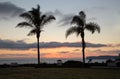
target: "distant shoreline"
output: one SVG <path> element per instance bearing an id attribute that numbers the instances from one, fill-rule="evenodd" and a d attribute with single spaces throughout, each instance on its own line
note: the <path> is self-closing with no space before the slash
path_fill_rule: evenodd
<path id="1" fill-rule="evenodd" d="M 14 62 L 18 63 L 19 64 L 36 64 L 37 62 L 37 58 L 0 58 L 0 65 L 3 64 L 10 64 Z M 47 64 L 51 63 L 49 64 L 56 63 L 57 63 L 57 60 L 62 60 L 63 63 L 69 60 L 82 61 L 82 59 L 80 58 L 42 58 L 41 61 L 43 63 L 49 63 Z M 105 59 L 93 59 L 92 62 L 100 62 L 98 63 L 104 62 L 107 60 Z M 90 59 L 86 59 L 86 62 L 90 61 L 88 60 Z"/>
<path id="2" fill-rule="evenodd" d="M 86 57 L 86 59 L 116 59 L 120 57 L 118 56 L 88 56 L 90 57 Z"/>

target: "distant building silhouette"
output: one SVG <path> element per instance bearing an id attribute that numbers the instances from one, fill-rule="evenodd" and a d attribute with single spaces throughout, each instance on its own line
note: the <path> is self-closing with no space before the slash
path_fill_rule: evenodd
<path id="1" fill-rule="evenodd" d="M 62 60 L 57 60 L 57 64 L 58 66 L 62 66 Z"/>

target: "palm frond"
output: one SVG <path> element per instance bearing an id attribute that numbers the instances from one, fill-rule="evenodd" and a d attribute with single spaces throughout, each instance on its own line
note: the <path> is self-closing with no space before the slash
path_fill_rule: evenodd
<path id="1" fill-rule="evenodd" d="M 38 17 L 38 13 L 37 9 L 33 8 L 31 8 L 33 9 L 27 12 L 33 17 L 33 19 Z"/>
<path id="2" fill-rule="evenodd" d="M 47 15 L 41 15 L 40 18 L 40 24 L 43 24 L 41 23 L 45 20 L 46 16 Z"/>
<path id="3" fill-rule="evenodd" d="M 32 27 L 32 30 L 28 33 L 28 37 L 29 35 L 33 35 L 36 34 L 38 38 L 39 36 L 41 31 L 44 31 L 40 28 L 44 26 L 42 25 L 44 25 L 52 21 L 53 20 L 55 20 L 55 17 L 51 15 L 51 16 L 42 15 L 42 13 L 40 11 L 40 7 L 38 4 L 37 8 L 32 8 L 32 10 L 26 12 L 20 15 L 20 17 L 24 18 L 26 21 L 24 22 L 17 23 L 19 24 L 15 27 L 27 27 L 25 26 L 30 27 Z"/>
<path id="4" fill-rule="evenodd" d="M 74 33 L 78 34 L 76 35 L 78 36 L 81 32 L 81 31 L 80 27 L 73 27 L 69 28 L 66 32 L 66 38 L 70 35 Z"/>
<path id="5" fill-rule="evenodd" d="M 79 17 L 81 16 L 76 16 L 78 15 L 74 16 L 71 22 L 71 24 L 77 24 L 79 26 L 84 26 L 84 21 Z"/>
<path id="6" fill-rule="evenodd" d="M 28 12 L 24 12 L 26 13 L 23 13 L 19 16 L 21 17 L 29 21 L 29 22 L 33 20 L 31 19 L 33 19 L 31 14 Z"/>
<path id="7" fill-rule="evenodd" d="M 42 19 L 42 23 L 41 26 L 43 26 L 47 24 L 56 19 L 54 16 L 50 15 L 48 16 L 47 16 Z"/>
<path id="8" fill-rule="evenodd" d="M 76 35 L 79 36 L 79 35 L 82 31 L 82 28 L 81 27 L 77 27 L 77 30 Z"/>
<path id="9" fill-rule="evenodd" d="M 31 30 L 28 34 L 28 36 L 31 36 L 36 34 L 37 33 L 37 29 L 35 28 Z"/>
<path id="10" fill-rule="evenodd" d="M 92 32 L 92 35 L 96 30 L 99 34 L 100 32 L 100 26 L 98 24 L 91 22 L 87 24 L 86 23 L 85 29 L 90 30 L 88 31 Z"/>
<path id="11" fill-rule="evenodd" d="M 32 17 L 32 21 L 31 21 L 33 25 L 34 23 L 35 27 L 39 28 L 40 24 L 41 24 L 40 21 L 41 17 L 41 13 L 39 9 L 40 9 L 40 6 L 38 4 L 37 8 L 31 8 L 33 9 L 28 12 L 30 13 Z"/>
<path id="12" fill-rule="evenodd" d="M 40 10 L 40 5 L 38 3 L 37 7 L 37 10 Z"/>
<path id="13" fill-rule="evenodd" d="M 18 23 L 16 27 L 32 27 L 33 29 L 33 25 L 27 22 L 20 22 L 22 23 Z"/>

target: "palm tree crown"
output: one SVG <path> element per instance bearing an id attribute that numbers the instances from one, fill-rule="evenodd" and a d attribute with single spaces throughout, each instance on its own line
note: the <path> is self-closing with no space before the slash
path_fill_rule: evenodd
<path id="1" fill-rule="evenodd" d="M 85 30 L 89 30 L 88 31 L 92 32 L 92 35 L 95 31 L 99 31 L 97 32 L 100 33 L 100 28 L 98 24 L 93 22 L 86 23 L 86 14 L 82 11 L 80 11 L 79 15 L 74 16 L 71 22 L 71 24 L 77 24 L 75 26 L 68 29 L 66 33 L 66 38 L 71 34 L 75 33 L 78 35 L 76 36 L 81 35 L 83 34 L 81 33 Z"/>
<path id="2" fill-rule="evenodd" d="M 40 7 L 38 4 L 37 8 L 32 8 L 32 10 L 26 12 L 20 15 L 20 17 L 24 18 L 26 20 L 24 21 L 19 23 L 16 27 L 30 27 L 31 29 L 29 33 L 28 32 L 28 36 L 32 35 L 36 35 L 37 40 L 38 54 L 38 64 L 40 64 L 40 58 L 39 54 L 40 56 L 39 51 L 39 41 L 40 33 L 44 30 L 42 30 L 44 26 L 45 25 L 54 20 L 55 20 L 55 17 L 51 15 L 47 16 L 49 15 L 42 14 L 42 12 L 40 12 Z"/>
<path id="3" fill-rule="evenodd" d="M 37 37 L 40 37 L 40 33 L 44 30 L 42 30 L 44 26 L 45 25 L 53 20 L 55 20 L 55 17 L 51 15 L 48 16 L 41 13 L 40 11 L 40 7 L 38 4 L 37 8 L 31 8 L 33 9 L 20 15 L 20 17 L 24 18 L 26 21 L 22 22 L 17 25 L 17 27 L 27 27 L 25 26 L 32 28 L 32 29 L 28 34 L 28 36 L 36 34 Z"/>
<path id="4" fill-rule="evenodd" d="M 82 49 L 83 55 L 83 63 L 85 63 L 85 55 L 84 54 L 85 46 L 84 35 L 85 37 L 84 30 L 87 30 L 91 32 L 92 34 L 96 31 L 98 31 L 99 34 L 100 32 L 100 28 L 98 24 L 93 22 L 86 23 L 86 15 L 84 11 L 80 11 L 79 14 L 80 15 L 75 15 L 72 20 L 71 23 L 72 24 L 76 25 L 74 26 L 69 28 L 66 32 L 66 38 L 70 35 L 74 33 L 76 33 L 77 37 L 78 36 L 80 35 L 82 39 L 82 45 L 83 51 Z"/>

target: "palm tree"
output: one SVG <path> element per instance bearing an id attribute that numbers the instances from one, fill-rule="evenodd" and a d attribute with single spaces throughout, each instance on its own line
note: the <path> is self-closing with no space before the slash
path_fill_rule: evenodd
<path id="1" fill-rule="evenodd" d="M 66 32 L 66 38 L 71 34 L 76 33 L 78 37 L 80 35 L 82 39 L 82 50 L 83 60 L 83 64 L 85 64 L 85 48 L 86 46 L 84 38 L 85 34 L 84 31 L 87 30 L 91 32 L 92 32 L 92 35 L 95 31 L 99 31 L 97 32 L 100 33 L 100 29 L 99 25 L 93 22 L 86 23 L 86 15 L 84 11 L 80 11 L 79 14 L 80 15 L 75 15 L 72 20 L 71 23 L 72 24 L 76 25 L 74 26 L 69 28 Z"/>
<path id="2" fill-rule="evenodd" d="M 28 36 L 35 35 L 36 35 L 37 41 L 37 46 L 38 52 L 37 50 L 38 54 L 38 64 L 40 64 L 40 56 L 39 45 L 39 41 L 40 35 L 43 30 L 42 30 L 44 26 L 45 25 L 54 20 L 55 20 L 55 17 L 51 15 L 47 16 L 49 15 L 42 14 L 40 10 L 40 6 L 38 4 L 37 8 L 32 8 L 32 10 L 26 12 L 20 15 L 20 17 L 24 18 L 25 20 L 25 21 L 18 23 L 16 27 L 30 27 L 31 29 L 29 33 L 28 32 Z"/>

